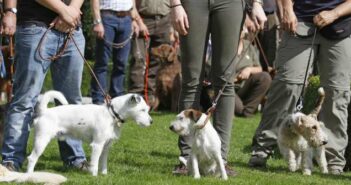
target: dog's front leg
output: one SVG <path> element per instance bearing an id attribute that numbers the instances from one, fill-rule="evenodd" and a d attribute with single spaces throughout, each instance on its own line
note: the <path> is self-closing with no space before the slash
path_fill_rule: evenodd
<path id="1" fill-rule="evenodd" d="M 106 142 L 103 149 L 102 153 L 100 157 L 100 161 L 99 163 L 101 167 L 101 173 L 105 175 L 106 174 L 108 173 L 107 166 L 108 153 L 111 145 L 112 145 L 112 140 L 110 140 Z"/>
<path id="2" fill-rule="evenodd" d="M 295 172 L 297 169 L 297 164 L 296 155 L 295 153 L 292 149 L 288 149 L 288 159 L 287 159 L 288 161 L 289 169 L 291 172 Z"/>
<path id="3" fill-rule="evenodd" d="M 223 180 L 227 180 L 228 178 L 227 174 L 225 169 L 224 162 L 220 153 L 218 153 L 215 157 L 215 159 L 217 163 L 217 167 L 219 167 L 221 172 L 221 176 Z"/>
<path id="4" fill-rule="evenodd" d="M 327 174 L 328 173 L 327 162 L 325 153 L 325 149 L 323 145 L 322 147 L 317 148 L 316 151 L 316 158 L 321 171 L 323 174 Z"/>
<path id="5" fill-rule="evenodd" d="M 192 163 L 191 165 L 193 173 L 194 178 L 196 179 L 200 179 L 200 174 L 199 170 L 198 161 L 196 154 L 192 154 L 191 157 L 191 163 Z"/>
<path id="6" fill-rule="evenodd" d="M 92 151 L 90 165 L 90 172 L 91 172 L 93 176 L 97 176 L 98 172 L 98 167 L 99 159 L 101 155 L 103 148 L 103 143 L 91 143 Z"/>
<path id="7" fill-rule="evenodd" d="M 313 167 L 312 157 L 312 153 L 310 149 L 306 149 L 308 150 L 302 152 L 302 164 L 301 164 L 303 172 L 303 175 L 311 175 L 312 165 Z"/>

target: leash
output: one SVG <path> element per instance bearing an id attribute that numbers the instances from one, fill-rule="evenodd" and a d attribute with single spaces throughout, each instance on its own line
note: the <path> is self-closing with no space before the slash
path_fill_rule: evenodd
<path id="1" fill-rule="evenodd" d="M 54 62 L 55 61 L 63 55 L 70 41 L 72 41 L 81 57 L 88 68 L 90 73 L 96 82 L 101 92 L 103 93 L 105 101 L 109 107 L 111 102 L 111 97 L 107 94 L 98 80 L 91 66 L 85 58 L 82 52 L 79 48 L 78 45 L 73 37 L 74 31 L 75 30 L 71 30 L 65 37 L 65 39 L 62 45 L 57 53 L 53 56 L 46 58 L 44 58 L 41 52 L 41 48 L 46 38 L 47 34 L 54 26 L 55 25 L 50 25 L 46 31 L 45 31 L 38 44 L 38 52 L 39 56 L 42 60 Z"/>
<path id="2" fill-rule="evenodd" d="M 127 39 L 119 43 L 117 43 L 111 42 L 107 40 L 104 38 L 103 37 L 104 42 L 111 46 L 113 48 L 118 49 L 122 48 L 127 45 L 132 38 L 133 36 L 133 32 L 131 32 L 131 33 Z"/>
<path id="3" fill-rule="evenodd" d="M 295 109 L 296 109 L 295 112 L 300 112 L 302 110 L 303 106 L 303 99 L 304 91 L 306 84 L 309 68 L 311 61 L 313 49 L 314 43 L 315 45 L 315 40 L 317 33 L 317 28 L 315 28 L 314 31 L 313 37 L 311 45 L 311 47 L 309 55 L 306 69 L 304 79 L 302 88 L 299 99 L 298 99 Z"/>
<path id="4" fill-rule="evenodd" d="M 215 98 L 212 102 L 212 106 L 206 111 L 207 116 L 204 122 L 205 123 L 197 128 L 201 129 L 204 128 L 209 121 L 211 117 L 216 109 L 216 108 L 218 101 L 222 95 L 231 78 L 234 76 L 235 72 L 235 67 L 234 69 L 229 75 L 229 80 L 227 79 L 225 83 L 219 91 Z M 243 51 L 244 51 L 240 56 L 239 60 L 238 61 L 235 66 L 242 61 L 242 60 L 246 54 L 250 47 L 251 46 L 247 46 Z M 238 56 L 238 52 L 236 52 L 236 53 L 230 61 L 228 66 L 227 67 L 224 71 L 224 75 L 226 72 L 229 68 L 234 62 L 236 57 Z M 252 43 L 256 37 L 257 36 L 257 32 L 251 41 L 250 39 L 250 43 Z"/>
<path id="5" fill-rule="evenodd" d="M 149 49 L 149 35 L 145 34 L 144 37 L 145 43 L 144 41 L 145 45 L 145 64 L 144 81 L 144 94 L 145 102 L 149 105 L 150 101 L 149 103 L 148 90 L 148 75 L 150 62 Z"/>

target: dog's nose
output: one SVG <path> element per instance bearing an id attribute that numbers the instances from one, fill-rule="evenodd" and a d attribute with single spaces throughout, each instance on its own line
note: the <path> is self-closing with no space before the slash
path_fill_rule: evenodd
<path id="1" fill-rule="evenodd" d="M 153 119 L 150 119 L 150 124 L 154 123 L 153 122 Z"/>
<path id="2" fill-rule="evenodd" d="M 322 144 L 325 145 L 329 142 L 327 141 L 323 141 Z"/>
<path id="3" fill-rule="evenodd" d="M 170 130 L 174 130 L 174 126 L 172 124 L 169 128 Z"/>

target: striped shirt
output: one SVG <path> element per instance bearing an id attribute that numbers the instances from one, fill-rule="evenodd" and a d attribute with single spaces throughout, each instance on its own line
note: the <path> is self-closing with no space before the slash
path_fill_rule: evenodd
<path id="1" fill-rule="evenodd" d="M 132 9 L 133 7 L 133 0 L 100 0 L 100 10 L 105 10 L 122 11 L 128 11 Z"/>

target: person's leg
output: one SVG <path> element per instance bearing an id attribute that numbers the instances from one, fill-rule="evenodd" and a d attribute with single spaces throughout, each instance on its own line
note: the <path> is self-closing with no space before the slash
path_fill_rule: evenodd
<path id="1" fill-rule="evenodd" d="M 342 173 L 345 163 L 344 155 L 348 140 L 347 129 L 347 121 L 348 113 L 347 109 L 350 99 L 351 56 L 349 50 L 351 47 L 351 37 L 338 41 L 332 41 L 322 38 L 319 55 L 319 66 L 321 86 L 325 88 L 326 96 L 320 115 L 320 118 L 324 123 L 326 127 L 326 132 L 328 135 L 328 143 L 326 146 L 326 155 L 330 172 L 334 174 L 338 174 Z"/>
<path id="2" fill-rule="evenodd" d="M 15 46 L 16 52 L 15 60 L 16 69 L 14 77 L 13 93 L 14 95 L 12 100 L 9 105 L 5 122 L 4 139 L 2 147 L 2 163 L 12 163 L 17 170 L 23 163 L 26 153 L 27 141 L 30 129 L 29 125 L 32 121 L 32 117 L 37 99 L 42 87 L 44 79 L 50 63 L 49 61 L 43 61 L 38 58 L 36 51 L 39 41 L 47 28 L 31 25 L 29 26 L 18 26 L 16 32 L 16 42 Z M 42 54 L 45 56 L 50 56 L 54 53 L 50 52 L 55 47 L 52 43 L 56 41 L 51 39 L 48 35 L 44 44 L 45 48 L 41 48 Z"/>
<path id="3" fill-rule="evenodd" d="M 144 93 L 144 86 L 145 66 L 145 62 L 146 54 L 145 56 L 146 44 L 144 38 L 140 37 L 138 38 L 133 38 L 132 42 L 131 57 L 129 68 L 129 82 L 128 91 L 131 93 L 138 93 L 143 95 Z"/>
<path id="4" fill-rule="evenodd" d="M 113 65 L 110 82 L 110 88 L 109 92 L 112 98 L 118 96 L 123 95 L 125 92 L 124 88 L 125 74 L 126 66 L 131 46 L 129 38 L 131 34 L 132 30 L 131 22 L 132 23 L 131 17 L 127 16 L 128 17 L 117 17 L 117 21 L 115 38 L 112 40 L 116 43 L 120 43 L 127 42 L 122 48 L 113 48 L 113 58 L 112 56 Z"/>
<path id="5" fill-rule="evenodd" d="M 181 62 L 182 83 L 181 92 L 179 100 L 179 111 L 189 108 L 194 108 L 200 110 L 200 96 L 203 71 L 204 70 L 203 65 L 204 56 L 206 49 L 206 45 L 208 37 L 209 9 L 207 1 L 188 0 L 186 1 L 182 1 L 183 6 L 187 13 L 190 26 L 190 28 L 188 31 L 188 35 L 180 37 L 181 58 L 182 64 Z M 181 153 L 181 157 L 188 159 L 191 151 L 190 145 L 192 141 L 192 136 L 187 136 L 183 137 L 180 135 L 178 145 Z"/>
<path id="6" fill-rule="evenodd" d="M 248 117 L 253 115 L 257 109 L 258 106 L 266 94 L 268 90 L 272 80 L 269 74 L 265 72 L 261 72 L 261 73 L 252 74 L 249 78 L 250 79 L 246 80 L 244 86 L 237 91 L 237 93 L 240 98 L 243 102 L 244 107 L 242 111 L 240 113 L 241 116 Z"/>
<path id="7" fill-rule="evenodd" d="M 209 4 L 211 12 L 210 21 L 211 23 L 210 28 L 212 43 L 212 49 L 213 53 L 212 58 L 212 83 L 216 94 L 218 94 L 219 90 L 223 88 L 227 81 L 232 78 L 235 65 L 234 58 L 237 50 L 244 17 L 244 5 L 241 0 L 220 0 Z M 221 147 L 221 155 L 225 162 L 228 160 L 227 158 L 229 150 L 230 141 L 233 122 L 234 102 L 235 97 L 234 82 L 228 82 L 218 101 L 213 118 L 213 124 L 220 137 L 222 146 Z"/>
<path id="8" fill-rule="evenodd" d="M 95 54 L 95 61 L 94 65 L 93 70 L 100 84 L 102 89 L 105 91 L 107 90 L 107 80 L 108 62 L 111 56 L 111 45 L 105 42 L 104 40 L 98 38 L 96 39 Z M 113 15 L 107 14 L 103 14 L 101 15 L 102 19 L 102 23 L 104 27 L 105 32 L 104 35 L 105 40 L 110 41 L 114 40 L 115 36 L 115 30 L 114 32 L 116 21 L 116 17 Z M 92 102 L 95 104 L 100 104 L 104 103 L 104 96 L 95 78 L 91 78 L 91 90 Z"/>
<path id="9" fill-rule="evenodd" d="M 264 107 L 260 123 L 256 130 L 252 143 L 252 155 L 249 164 L 252 167 L 263 167 L 266 165 L 266 161 L 269 155 L 272 154 L 273 150 L 277 143 L 277 132 L 279 127 L 283 122 L 288 114 L 292 113 L 295 109 L 295 107 L 300 95 L 310 52 L 313 36 L 306 38 L 300 38 L 293 36 L 284 31 L 281 43 L 278 50 L 276 62 L 277 74 L 273 80 L 267 96 L 267 101 Z M 314 56 L 317 49 L 318 37 L 317 38 L 314 46 L 309 69 L 309 73 L 311 72 Z M 298 23 L 298 29 L 311 30 L 315 28 L 311 25 L 309 25 L 302 23 Z"/>
<path id="10" fill-rule="evenodd" d="M 82 74 L 83 70 L 84 62 L 73 42 L 70 42 L 65 51 L 65 54 L 56 61 L 53 62 L 51 66 L 51 71 L 53 84 L 53 88 L 58 91 L 62 92 L 70 104 L 81 104 L 81 90 L 80 90 L 82 79 Z M 69 166 L 73 165 L 74 166 L 80 167 L 81 163 L 86 160 L 85 157 L 84 151 L 82 147 L 82 141 L 73 139 L 67 138 L 65 141 L 58 141 L 59 145 L 60 152 L 61 158 L 65 165 Z M 77 44 L 80 50 L 84 55 L 85 39 L 81 29 L 75 31 L 73 38 Z M 60 38 L 63 39 L 65 34 L 61 34 Z M 59 32 L 55 34 L 60 35 Z"/>

